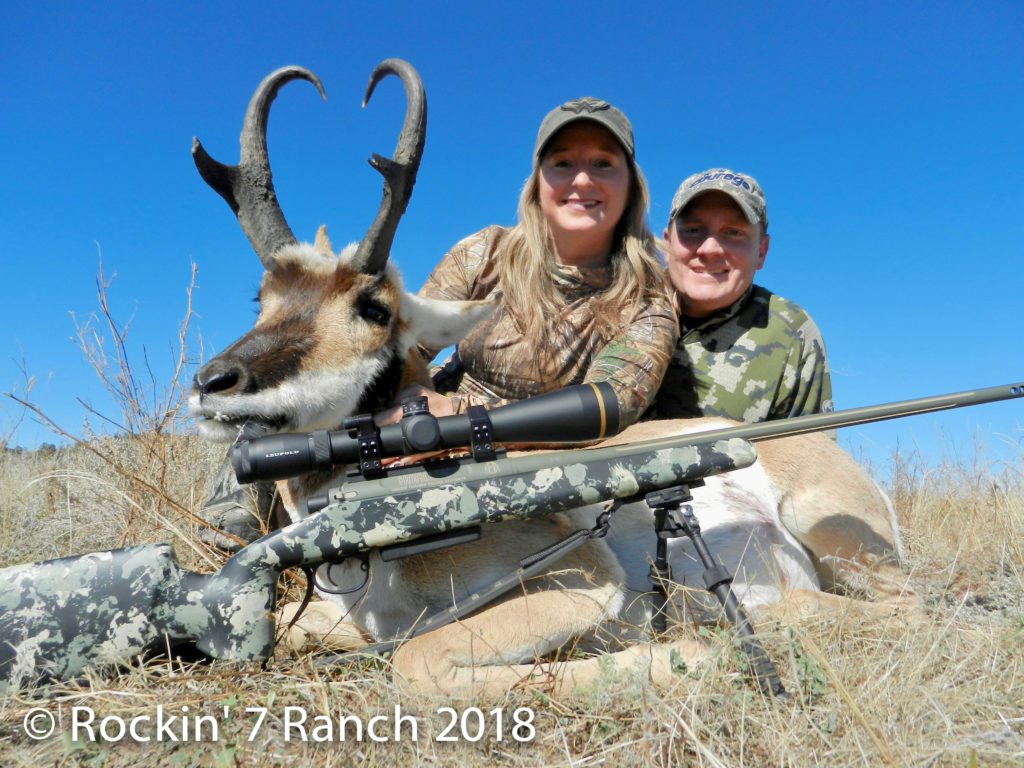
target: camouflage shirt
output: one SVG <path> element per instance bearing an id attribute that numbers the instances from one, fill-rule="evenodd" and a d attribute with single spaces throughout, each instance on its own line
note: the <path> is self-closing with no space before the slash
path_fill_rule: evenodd
<path id="1" fill-rule="evenodd" d="M 745 422 L 757 422 L 833 410 L 830 378 L 823 340 L 814 322 L 799 306 L 755 284 L 736 303 L 688 328 L 685 324 L 655 403 L 648 415 L 658 418 L 674 418 L 706 415 L 724 417 Z"/>
<path id="2" fill-rule="evenodd" d="M 672 353 L 676 332 L 675 314 L 667 298 L 653 298 L 625 314 L 618 336 L 599 334 L 590 299 L 611 283 L 612 267 L 580 268 L 551 264 L 551 274 L 567 302 L 550 338 L 540 340 L 525 338 L 519 326 L 501 302 L 495 312 L 459 343 L 455 353 L 434 377 L 439 392 L 453 392 L 457 413 L 476 403 L 491 407 L 578 383 L 608 381 L 615 390 L 620 409 L 620 428 L 636 422 L 652 401 Z M 507 228 L 491 226 L 458 242 L 443 258 L 420 291 L 421 296 L 449 300 L 482 299 L 501 289 L 496 251 Z M 554 354 L 538 355 L 538 343 Z M 433 356 L 438 350 L 425 350 Z"/>

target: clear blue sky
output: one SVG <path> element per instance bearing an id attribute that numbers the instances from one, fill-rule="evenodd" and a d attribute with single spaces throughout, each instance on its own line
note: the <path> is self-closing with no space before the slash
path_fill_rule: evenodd
<path id="1" fill-rule="evenodd" d="M 392 153 L 404 100 L 396 78 L 383 84 L 366 110 L 359 107 L 368 74 L 379 60 L 395 55 L 414 63 L 424 80 L 430 108 L 426 151 L 408 213 L 401 222 L 392 255 L 414 291 L 451 243 L 490 223 L 511 224 L 540 118 L 557 103 L 585 94 L 605 98 L 624 110 L 635 126 L 638 158 L 652 189 L 651 225 L 660 234 L 674 188 L 687 174 L 717 165 L 756 175 L 767 193 L 773 240 L 759 283 L 804 305 L 827 339 L 837 407 L 846 408 L 1024 380 L 1021 289 L 1024 284 L 1024 9 L 1020 2 L 712 3 L 274 3 L 114 2 L 6 3 L 0 42 L 0 243 L 7 288 L 0 310 L 0 390 L 24 394 L 26 373 L 37 380 L 30 397 L 65 428 L 77 433 L 85 413 L 78 397 L 102 413 L 118 415 L 73 342 L 73 315 L 81 320 L 96 311 L 95 284 L 101 254 L 115 318 L 130 325 L 129 353 L 138 372 L 168 377 L 192 262 L 199 270 L 193 301 L 205 356 L 224 348 L 252 323 L 260 266 L 229 210 L 198 178 L 188 153 L 194 135 L 219 159 L 236 163 L 242 112 L 263 75 L 283 64 L 302 64 L 319 74 L 328 93 L 325 104 L 308 83 L 290 83 L 274 104 L 269 137 L 276 187 L 293 231 L 305 240 L 324 222 L 336 245 L 360 238 L 377 210 L 381 180 L 365 161 L 370 152 Z M 896 445 L 937 450 L 949 442 L 1021 445 L 1024 405 L 1021 401 L 844 430 L 840 441 L 856 455 L 884 460 Z M 56 439 L 7 398 L 0 398 L 0 437 L 28 447 Z"/>

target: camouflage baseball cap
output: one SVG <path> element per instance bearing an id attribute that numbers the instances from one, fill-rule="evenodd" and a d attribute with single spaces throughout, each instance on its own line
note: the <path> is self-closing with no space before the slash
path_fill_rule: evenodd
<path id="1" fill-rule="evenodd" d="M 731 196 L 740 207 L 747 219 L 752 223 L 760 222 L 763 226 L 763 231 L 767 233 L 768 223 L 765 196 L 757 181 L 751 176 L 734 172 L 728 169 L 716 168 L 695 174 L 684 180 L 677 190 L 673 198 L 669 218 L 670 223 L 676 218 L 690 201 L 702 193 L 714 190 L 721 191 Z"/>
<path id="2" fill-rule="evenodd" d="M 542 122 L 536 140 L 534 156 L 534 166 L 538 163 L 545 146 L 560 129 L 573 122 L 583 120 L 595 122 L 609 130 L 622 146 L 630 160 L 634 160 L 634 144 L 632 127 L 629 121 L 621 111 L 604 101 L 591 97 L 584 97 L 566 102 L 548 113 Z"/>

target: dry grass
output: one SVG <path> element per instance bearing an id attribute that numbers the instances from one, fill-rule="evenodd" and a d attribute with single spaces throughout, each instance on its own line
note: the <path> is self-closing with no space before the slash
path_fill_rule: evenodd
<path id="1" fill-rule="evenodd" d="M 763 641 L 792 697 L 787 701 L 765 699 L 748 679 L 728 629 L 705 631 L 715 651 L 711 664 L 681 673 L 673 690 L 649 690 L 626 678 L 612 678 L 573 699 L 553 699 L 540 688 L 511 692 L 500 700 L 455 702 L 417 697 L 397 689 L 381 659 L 337 668 L 313 667 L 310 659 L 283 654 L 265 667 L 217 662 L 196 667 L 162 662 L 8 697 L 0 706 L 0 752 L 5 766 L 69 765 L 112 766 L 147 765 L 274 766 L 280 765 L 625 766 L 922 766 L 1021 765 L 1024 755 L 1024 487 L 1012 485 L 942 488 L 938 478 L 951 478 L 949 466 L 893 491 L 910 550 L 909 578 L 928 602 L 929 618 L 924 624 L 863 624 L 850 615 L 810 618 L 797 625 L 764 627 Z M 118 473 L 101 464 L 73 470 L 72 453 L 5 455 L 0 486 L 4 501 L 4 562 L 28 559 L 14 544 L 57 538 L 30 554 L 51 556 L 122 543 L 126 524 L 153 532 L 161 526 L 160 504 L 139 502 Z M 70 737 L 72 707 L 90 707 L 97 719 L 148 717 L 138 733 L 155 741 L 142 744 L 128 736 L 111 744 Z M 338 719 L 385 716 L 380 733 L 390 735 L 395 706 L 417 719 L 417 740 L 405 725 L 396 740 L 376 743 L 349 730 L 341 741 Z M 477 706 L 487 727 L 480 741 L 435 742 L 448 720 L 446 705 L 467 716 L 472 729 Z M 38 706 L 61 717 L 64 735 L 35 742 L 22 732 L 25 715 Z M 190 474 L 203 450 L 194 438 L 180 436 L 181 484 L 171 495 L 179 504 L 191 503 Z M 207 722 L 204 741 L 181 740 L 182 712 L 215 718 L 218 728 L 215 740 Z M 307 716 L 307 737 L 328 735 L 317 715 L 332 719 L 334 742 L 302 742 L 299 729 L 285 730 L 285 717 L 301 711 Z M 513 715 L 521 707 L 532 712 L 533 739 L 522 743 L 512 738 Z M 157 706 L 180 719 L 171 728 L 180 741 L 156 741 Z M 128 440 L 122 458 L 132 466 L 143 466 L 151 451 L 137 446 L 132 459 Z M 504 740 L 496 739 L 496 708 L 502 712 Z M 133 531 L 128 539 L 153 539 Z M 26 498 L 16 509 L 7 500 Z"/>
<path id="2" fill-rule="evenodd" d="M 453 702 L 415 697 L 396 688 L 382 660 L 336 668 L 314 668 L 308 659 L 283 655 L 264 667 L 216 662 L 195 668 L 164 662 L 8 697 L 0 706 L 0 753 L 3 765 L 136 765 L 285 766 L 296 765 L 621 766 L 877 766 L 1017 766 L 1024 760 L 1024 487 L 1009 474 L 977 481 L 973 468 L 939 467 L 920 472 L 905 464 L 893 493 L 909 546 L 909 580 L 926 598 L 930 617 L 925 624 L 864 625 L 852 616 L 817 617 L 792 626 L 764 627 L 763 640 L 793 698 L 787 701 L 765 700 L 750 682 L 729 630 L 706 631 L 716 652 L 712 663 L 681 674 L 673 690 L 650 691 L 630 679 L 611 679 L 570 701 L 551 698 L 541 689 L 511 692 L 502 700 Z M 193 436 L 176 436 L 158 453 L 143 440 L 106 438 L 101 445 L 151 486 L 163 477 L 165 500 L 140 490 L 110 465 L 82 447 L 43 454 L 5 454 L 0 465 L 2 560 L 5 564 L 145 540 L 176 538 L 178 552 L 200 550 L 183 542 L 195 526 L 173 516 L 178 505 L 188 508 L 207 479 L 198 467 L 214 468 L 220 455 L 206 451 Z M 71 708 L 87 706 L 101 718 L 156 717 L 159 706 L 179 719 L 172 728 L 180 741 L 158 741 L 153 721 L 140 721 L 140 735 L 155 740 L 143 744 L 127 736 L 112 744 L 71 738 Z M 380 733 L 389 734 L 395 706 L 417 719 L 416 741 L 406 725 L 395 742 L 357 741 L 351 729 L 339 742 L 338 718 L 385 716 Z M 435 742 L 448 720 L 446 705 L 476 722 L 471 707 L 480 708 L 486 728 L 480 741 Z M 37 706 L 60 716 L 65 735 L 33 742 L 22 731 L 24 716 Z M 287 714 L 306 713 L 308 737 L 328 735 L 313 730 L 318 714 L 334 721 L 333 743 L 302 742 L 300 731 L 283 727 Z M 217 739 L 181 740 L 184 707 L 191 716 L 205 714 L 217 720 Z M 518 708 L 532 711 L 533 739 L 520 743 L 510 734 Z M 504 719 L 504 740 L 496 740 L 496 707 Z M 256 728 L 261 708 L 266 719 Z"/>
<path id="3" fill-rule="evenodd" d="M 761 627 L 763 641 L 792 697 L 786 701 L 764 699 L 750 681 L 729 629 L 700 630 L 712 642 L 713 660 L 697 669 L 681 671 L 672 690 L 651 690 L 626 677 L 612 678 L 572 699 L 553 699 L 542 686 L 510 692 L 499 700 L 454 702 L 413 696 L 397 688 L 383 659 L 325 669 L 287 653 L 263 666 L 215 662 L 199 666 L 158 662 L 10 696 L 0 702 L 0 763 L 4 766 L 412 766 L 1019 766 L 1024 760 L 1024 455 L 1001 467 L 987 466 L 982 453 L 970 462 L 928 466 L 915 457 L 894 457 L 892 493 L 908 546 L 908 579 L 927 601 L 927 622 L 866 624 L 851 616 L 810 617 L 797 625 Z M 172 540 L 184 563 L 201 570 L 213 567 L 215 557 L 196 540 L 193 514 L 223 453 L 178 430 L 164 414 L 120 436 L 90 436 L 72 447 L 37 453 L 5 451 L 0 456 L 0 565 L 149 541 Z M 94 742 L 71 735 L 73 708 L 87 706 L 115 737 L 118 722 L 137 718 L 137 736 Z M 477 710 L 485 727 L 480 740 L 437 741 L 449 719 L 445 706 L 465 715 L 470 737 L 475 735 Z M 61 720 L 56 735 L 33 742 L 22 727 L 28 714 L 39 708 Z M 381 743 L 340 729 L 338 719 L 351 715 L 367 721 L 382 715 Z M 407 724 L 395 735 L 391 725 L 396 706 L 417 720 L 416 740 Z M 301 712 L 307 716 L 305 742 L 284 720 Z M 176 719 L 161 738 L 155 724 L 159 707 Z M 320 715 L 333 722 L 333 742 L 315 743 L 329 732 Z M 197 715 L 207 716 L 201 741 L 194 734 Z M 182 716 L 192 717 L 187 738 L 182 738 Z M 515 731 L 517 713 L 531 722 Z M 496 738 L 499 712 L 503 739 Z"/>

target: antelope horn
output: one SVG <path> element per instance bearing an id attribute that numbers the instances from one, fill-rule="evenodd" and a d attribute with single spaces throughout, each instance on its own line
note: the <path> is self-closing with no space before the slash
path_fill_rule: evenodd
<path id="1" fill-rule="evenodd" d="M 325 93 L 319 78 L 309 70 L 298 66 L 287 66 L 272 72 L 260 83 L 250 101 L 246 112 L 240 137 L 240 163 L 229 167 L 211 158 L 196 137 L 193 141 L 192 154 L 196 167 L 204 181 L 226 201 L 236 215 L 243 231 L 266 269 L 270 268 L 275 254 L 280 247 L 297 241 L 286 221 L 279 205 L 273 186 L 266 141 L 267 124 L 270 107 L 280 88 L 290 80 L 303 79 L 314 84 L 324 100 Z"/>
<path id="2" fill-rule="evenodd" d="M 426 127 L 426 101 L 422 83 L 415 69 L 405 61 L 392 58 L 377 65 L 370 77 L 363 103 L 365 107 L 379 81 L 390 73 L 401 77 L 406 94 L 407 106 L 403 127 L 392 159 L 373 154 L 369 159 L 370 164 L 384 177 L 382 201 L 375 220 L 358 247 L 352 263 L 355 268 L 367 274 L 377 274 L 383 270 L 387 262 L 397 225 L 409 201 L 422 154 Z"/>

